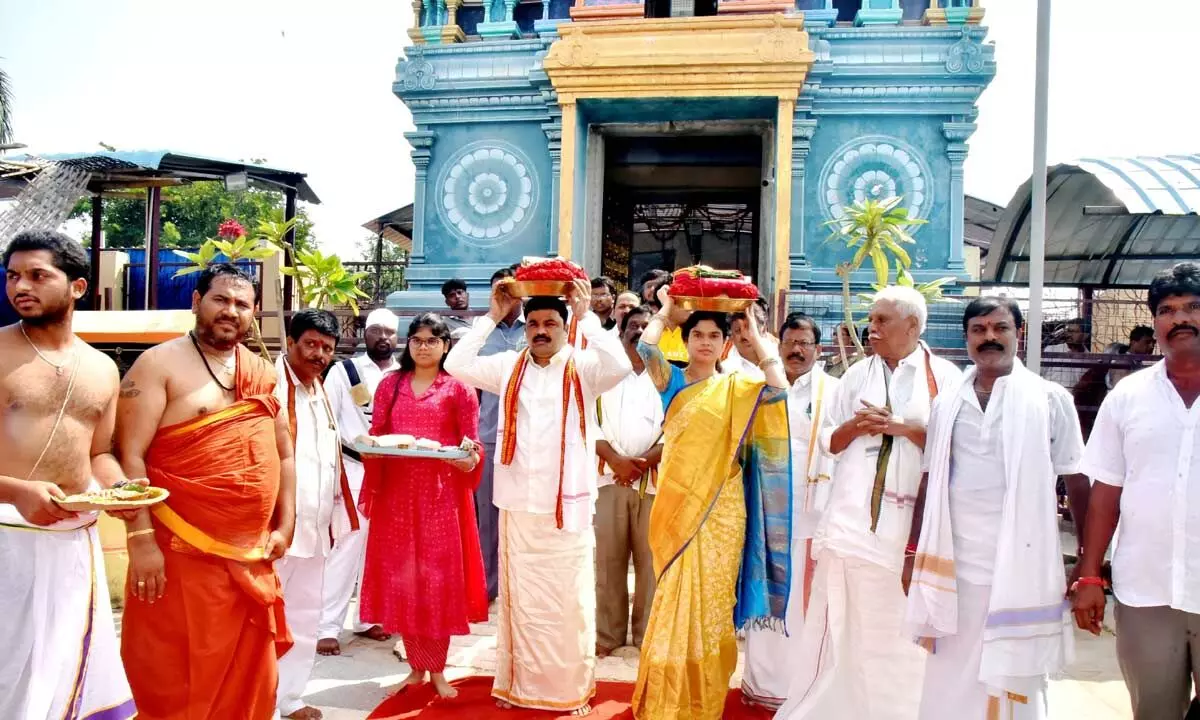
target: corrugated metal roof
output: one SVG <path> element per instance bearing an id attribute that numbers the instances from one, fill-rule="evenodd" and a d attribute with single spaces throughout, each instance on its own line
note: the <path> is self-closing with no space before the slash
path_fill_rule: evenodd
<path id="1" fill-rule="evenodd" d="M 1155 273 L 1177 262 L 1200 257 L 1200 155 L 1170 155 L 1159 157 L 1114 158 L 1089 158 L 1053 166 L 1047 173 L 1048 192 L 1045 277 L 1047 285 L 1130 287 L 1145 287 Z M 1023 283 L 1029 280 L 1029 212 L 1031 204 L 1031 181 L 1018 188 L 999 221 L 983 276 L 984 281 Z"/>

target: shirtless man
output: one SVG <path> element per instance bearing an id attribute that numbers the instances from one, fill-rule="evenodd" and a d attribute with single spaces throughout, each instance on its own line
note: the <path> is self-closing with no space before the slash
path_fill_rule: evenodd
<path id="1" fill-rule="evenodd" d="M 252 324 L 258 299 L 253 280 L 233 264 L 214 264 L 200 274 L 192 301 L 197 326 L 187 336 L 158 345 L 138 358 L 121 385 L 117 438 L 123 468 L 172 493 L 168 499 L 129 523 L 130 574 L 121 650 L 141 719 L 177 718 L 181 708 L 189 708 L 188 717 L 266 720 L 274 715 L 278 657 L 290 647 L 279 580 L 271 563 L 283 555 L 291 543 L 295 518 L 295 477 L 292 444 L 286 419 L 273 392 L 277 377 L 273 366 L 240 344 Z"/>
<path id="2" fill-rule="evenodd" d="M 4 254 L 7 297 L 22 320 L 0 330 L 0 559 L 4 588 L 0 593 L 0 635 L 6 646 L 0 657 L 0 717 L 32 719 L 86 716 L 110 706 L 112 718 L 130 718 L 136 713 L 119 657 L 94 512 L 72 514 L 55 503 L 66 496 L 126 481 L 111 451 L 119 377 L 114 361 L 76 338 L 72 331 L 73 305 L 87 291 L 88 260 L 80 243 L 53 231 L 26 231 L 13 237 Z M 85 689 L 80 706 L 72 707 L 80 682 Z M 80 665 L 80 647 L 88 653 Z M 91 625 L 90 644 L 83 644 Z"/>

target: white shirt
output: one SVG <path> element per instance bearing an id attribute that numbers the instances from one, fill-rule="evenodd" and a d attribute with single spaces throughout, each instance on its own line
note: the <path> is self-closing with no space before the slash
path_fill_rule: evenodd
<path id="1" fill-rule="evenodd" d="M 661 440 L 664 411 L 661 396 L 647 371 L 641 373 L 631 372 L 617 386 L 602 394 L 600 401 L 602 438 L 608 441 L 616 452 L 623 455 L 637 457 L 648 451 Z M 609 472 L 600 476 L 598 486 L 603 487 L 614 483 L 613 473 Z M 647 486 L 647 494 L 655 493 L 655 486 L 651 481 Z"/>
<path id="2" fill-rule="evenodd" d="M 876 532 L 871 531 L 872 495 L 882 436 L 867 436 L 855 438 L 837 457 L 831 497 L 817 534 L 817 547 L 831 549 L 840 554 L 858 557 L 897 572 L 901 569 L 920 480 L 922 450 L 905 438 L 895 437 L 886 471 L 886 484 Z M 847 369 L 834 393 L 821 440 L 822 446 L 829 452 L 833 430 L 852 418 L 865 400 L 877 406 L 889 401 L 894 417 L 927 425 L 930 408 L 926 390 L 916 395 L 923 401 L 913 401 L 916 384 L 927 386 L 925 351 L 920 344 L 914 352 L 899 362 L 894 371 L 888 371 L 882 358 L 875 356 L 864 358 Z M 952 389 L 962 372 L 948 360 L 930 354 L 930 366 L 939 391 Z M 885 400 L 884 376 L 890 373 Z"/>
<path id="3" fill-rule="evenodd" d="M 1167 606 L 1189 613 L 1200 613 L 1200 431 L 1200 400 L 1187 407 L 1166 374 L 1164 359 L 1149 368 L 1125 377 L 1103 401 L 1086 447 L 1080 471 L 1099 483 L 1122 488 L 1116 546 L 1112 562 L 1115 595 L 1123 604 L 1140 607 Z"/>
<path id="4" fill-rule="evenodd" d="M 314 393 L 300 383 L 282 354 L 275 364 L 280 380 L 276 383 L 275 394 L 281 405 L 280 413 L 286 421 L 288 417 L 288 375 L 295 386 L 295 402 L 297 435 L 294 449 L 296 481 L 296 516 L 294 536 L 287 555 L 301 558 L 327 556 L 331 545 L 329 534 L 340 480 L 337 466 L 340 441 L 334 419 L 329 413 L 320 383 L 316 383 Z"/>
<path id="5" fill-rule="evenodd" d="M 324 387 L 335 415 L 342 444 L 351 447 L 358 436 L 369 435 L 375 393 L 385 374 L 398 369 L 399 365 L 393 357 L 389 358 L 389 366 L 382 370 L 371 358 L 364 354 L 351 359 L 358 373 L 360 380 L 365 386 L 372 400 L 364 407 L 356 405 L 351 395 L 349 377 L 341 361 L 337 362 L 330 370 L 325 380 Z M 349 485 L 355 494 L 361 489 L 364 472 L 363 465 L 358 461 L 345 456 L 344 461 Z"/>
<path id="6" fill-rule="evenodd" d="M 1086 369 L 1081 367 L 1059 367 L 1046 367 L 1042 373 L 1044 378 L 1057 383 L 1072 391 L 1084 374 Z M 1065 343 L 1046 347 L 1043 352 L 1048 353 L 1072 353 L 1077 352 Z M 1066 359 L 1057 359 L 1061 361 Z"/>
<path id="7" fill-rule="evenodd" d="M 729 352 L 724 360 L 720 362 L 722 374 L 731 374 L 735 372 L 741 372 L 757 380 L 765 380 L 765 374 L 756 364 L 749 361 L 740 355 L 736 347 L 731 347 Z"/>
<path id="8" fill-rule="evenodd" d="M 961 393 L 964 401 L 955 420 L 952 432 L 949 471 L 949 503 L 952 523 L 955 567 L 959 579 L 977 585 L 991 585 L 1007 487 L 1005 476 L 1005 457 L 1002 442 L 1002 393 L 1008 390 L 1006 377 L 1000 377 L 995 384 L 985 412 L 981 410 L 975 390 L 970 383 L 964 384 Z M 1062 386 L 1046 381 L 1045 386 L 1048 400 L 1051 461 L 1056 475 L 1076 474 L 1083 452 L 1083 445 L 1079 422 L 1072 397 Z"/>
<path id="9" fill-rule="evenodd" d="M 559 486 L 560 442 L 563 418 L 563 379 L 567 361 L 573 352 L 582 390 L 588 431 L 584 439 L 567 427 L 567 442 L 581 452 L 568 452 L 568 457 L 577 458 L 579 462 L 568 462 L 563 472 L 573 474 L 572 483 L 589 486 L 594 499 L 597 491 L 597 467 L 595 459 L 595 398 L 614 387 L 632 370 L 631 364 L 621 343 L 602 327 L 597 317 L 589 311 L 578 323 L 578 329 L 589 342 L 586 351 L 564 346 L 544 368 L 530 361 L 526 369 L 518 395 L 516 446 L 512 464 L 503 465 L 499 457 L 487 459 L 494 464 L 493 504 L 499 509 L 553 515 Z M 511 350 L 480 358 L 479 352 L 496 325 L 488 316 L 479 318 L 469 333 L 459 340 L 446 358 L 445 370 L 464 383 L 499 396 L 503 404 L 504 382 L 514 370 L 520 353 Z M 494 439 L 499 448 L 502 437 Z"/>
<path id="10" fill-rule="evenodd" d="M 798 377 L 788 390 L 788 407 L 792 460 L 793 494 L 793 541 L 804 540 L 812 537 L 828 499 L 830 483 L 827 479 L 821 483 L 822 487 L 817 491 L 813 506 L 806 514 L 804 501 L 809 480 L 808 473 L 810 468 L 819 473 L 823 467 L 822 463 L 810 461 L 809 452 L 826 454 L 818 439 L 812 440 L 813 417 L 817 407 L 817 400 L 815 396 L 814 380 L 822 386 L 821 413 L 828 414 L 834 392 L 841 380 L 827 375 L 823 372 L 822 363 L 817 363 L 809 372 Z"/>

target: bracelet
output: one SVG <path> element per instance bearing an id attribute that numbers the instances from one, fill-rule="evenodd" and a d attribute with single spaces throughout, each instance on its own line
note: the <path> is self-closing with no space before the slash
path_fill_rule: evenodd
<path id="1" fill-rule="evenodd" d="M 128 532 L 126 537 L 131 538 L 143 535 L 152 534 L 156 532 L 154 528 L 148 528 L 144 529 Z"/>
<path id="2" fill-rule="evenodd" d="M 764 359 L 758 363 L 759 369 L 764 369 L 769 366 L 782 363 L 781 359 L 777 356 L 773 356 Z"/>
<path id="3" fill-rule="evenodd" d="M 909 543 L 905 549 L 905 556 L 915 556 L 917 553 L 917 545 L 913 543 Z"/>

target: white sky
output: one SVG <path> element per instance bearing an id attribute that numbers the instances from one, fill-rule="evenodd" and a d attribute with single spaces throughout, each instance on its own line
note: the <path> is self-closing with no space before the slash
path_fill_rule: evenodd
<path id="1" fill-rule="evenodd" d="M 412 129 L 411 115 L 389 89 L 412 22 L 409 0 L 209 0 L 185 3 L 156 0 L 0 0 L 0 62 L 14 82 L 16 139 L 41 153 L 98 150 L 100 141 L 121 149 L 168 149 L 233 159 L 264 158 L 273 165 L 304 171 L 324 204 L 309 208 L 322 246 L 348 255 L 366 232 L 358 226 L 371 218 L 412 201 L 413 171 L 403 133 Z M 1057 0 L 1053 20 L 1050 137 L 1050 162 L 1084 156 L 1198 152 L 1195 35 L 1200 23 L 1200 2 L 1190 0 Z M 984 0 L 989 39 L 997 44 L 998 75 L 980 102 L 979 129 L 973 138 L 966 171 L 966 192 L 1003 205 L 1031 171 L 1035 0 Z"/>

